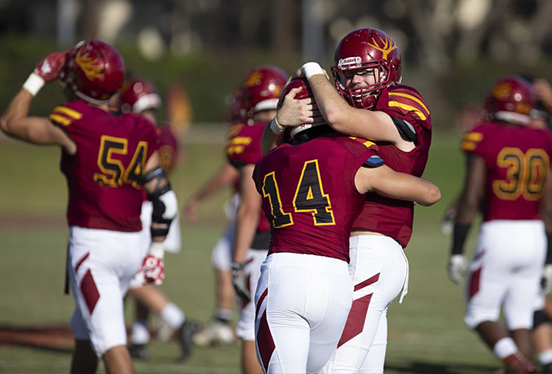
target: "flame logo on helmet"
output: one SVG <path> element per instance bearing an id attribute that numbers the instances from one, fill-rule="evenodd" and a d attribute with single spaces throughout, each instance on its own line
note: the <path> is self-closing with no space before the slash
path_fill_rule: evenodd
<path id="1" fill-rule="evenodd" d="M 98 58 L 94 58 L 83 55 L 83 51 L 82 49 L 77 52 L 75 59 L 75 63 L 79 66 L 86 76 L 88 80 L 92 81 L 96 79 L 104 78 L 104 74 L 103 67 L 102 63 L 100 62 Z"/>
<path id="2" fill-rule="evenodd" d="M 504 100 L 508 98 L 510 95 L 512 89 L 511 85 L 507 82 L 502 83 L 498 84 L 493 88 L 492 93 L 492 95 L 496 98 L 500 100 Z"/>
<path id="3" fill-rule="evenodd" d="M 383 59 L 386 60 L 389 53 L 396 49 L 397 47 L 395 43 L 391 38 L 386 35 L 386 36 L 383 37 L 379 36 L 378 38 L 380 42 L 379 44 L 374 36 L 372 39 L 372 43 L 371 44 L 368 40 L 367 45 L 368 45 L 383 53 Z M 378 45 L 381 44 L 382 46 Z"/>
<path id="4" fill-rule="evenodd" d="M 259 71 L 253 71 L 244 78 L 243 85 L 246 87 L 252 87 L 256 85 L 260 81 L 262 77 L 262 73 Z"/>

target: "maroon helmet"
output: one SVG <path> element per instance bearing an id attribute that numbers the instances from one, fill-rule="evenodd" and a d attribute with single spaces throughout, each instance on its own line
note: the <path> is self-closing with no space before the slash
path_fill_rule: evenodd
<path id="1" fill-rule="evenodd" d="M 97 40 L 88 40 L 77 43 L 69 52 L 69 57 L 63 80 L 72 91 L 79 97 L 84 100 L 97 104 L 101 104 L 106 103 L 113 94 L 123 86 L 125 71 L 125 65 L 122 57 L 113 46 L 103 41 Z"/>
<path id="2" fill-rule="evenodd" d="M 128 112 L 140 113 L 146 110 L 157 109 L 161 106 L 161 98 L 157 93 L 154 86 L 149 81 L 138 79 L 134 79 L 125 83 L 121 92 L 119 103 L 120 108 L 122 113 L 130 113 Z"/>
<path id="3" fill-rule="evenodd" d="M 495 82 L 490 92 L 485 99 L 484 108 L 488 115 L 492 118 L 512 123 L 529 124 L 531 120 L 531 111 L 535 105 L 536 101 L 536 96 L 532 84 L 526 80 L 516 75 L 511 75 L 502 78 Z"/>
<path id="4" fill-rule="evenodd" d="M 279 97 L 288 79 L 288 75 L 282 70 L 276 66 L 264 65 L 253 69 L 246 74 L 241 83 L 242 95 L 241 101 L 243 109 L 247 118 L 251 118 L 256 112 L 267 110 L 276 110 Z"/>
<path id="5" fill-rule="evenodd" d="M 289 93 L 292 89 L 300 87 L 303 89 L 295 95 L 295 99 L 300 100 L 310 98 L 315 98 L 310 87 L 307 80 L 302 78 L 295 78 L 288 83 L 285 87 L 281 95 L 283 97 Z M 290 136 L 293 137 L 299 133 L 303 131 L 311 128 L 320 124 L 305 123 L 292 128 L 290 132 Z"/>
<path id="6" fill-rule="evenodd" d="M 373 28 L 364 28 L 352 31 L 343 38 L 337 47 L 335 54 L 335 64 L 331 69 L 334 77 L 335 85 L 340 95 L 354 107 L 370 109 L 374 106 L 376 100 L 382 89 L 399 82 L 401 78 L 401 56 L 398 48 L 392 38 L 381 30 Z M 365 88 L 346 88 L 345 77 L 347 72 L 370 68 L 374 68 L 376 72 L 376 83 Z"/>

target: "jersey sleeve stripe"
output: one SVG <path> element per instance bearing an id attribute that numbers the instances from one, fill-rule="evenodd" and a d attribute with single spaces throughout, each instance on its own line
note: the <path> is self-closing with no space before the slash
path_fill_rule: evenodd
<path id="1" fill-rule="evenodd" d="M 406 98 L 413 101 L 417 103 L 425 110 L 427 114 L 430 114 L 429 110 L 423 101 L 417 97 L 409 94 L 396 92 L 391 92 L 390 91 L 389 96 L 397 96 Z"/>
<path id="2" fill-rule="evenodd" d="M 82 114 L 76 111 L 71 109 L 64 106 L 56 106 L 58 107 L 54 108 L 53 112 L 58 112 L 66 115 L 73 118 L 73 119 L 78 120 L 82 118 Z"/>
<path id="3" fill-rule="evenodd" d="M 67 126 L 71 124 L 72 120 L 66 118 L 60 115 L 54 114 L 50 114 L 49 119 L 53 122 L 58 123 L 64 126 Z"/>
<path id="4" fill-rule="evenodd" d="M 248 137 L 234 137 L 236 138 L 232 138 L 229 142 L 230 145 L 248 145 L 252 142 L 252 138 Z"/>
<path id="5" fill-rule="evenodd" d="M 464 151 L 472 151 L 476 149 L 477 147 L 477 143 L 470 141 L 463 141 L 461 144 L 461 149 Z"/>
<path id="6" fill-rule="evenodd" d="M 483 134 L 481 133 L 476 132 L 472 132 L 470 133 L 469 133 L 464 136 L 464 140 L 468 140 L 478 142 L 482 140 L 483 138 Z"/>
<path id="7" fill-rule="evenodd" d="M 389 107 L 398 107 L 406 110 L 410 112 L 414 112 L 422 121 L 425 121 L 427 118 L 425 114 L 417 108 L 413 106 L 409 105 L 396 101 L 389 101 Z"/>

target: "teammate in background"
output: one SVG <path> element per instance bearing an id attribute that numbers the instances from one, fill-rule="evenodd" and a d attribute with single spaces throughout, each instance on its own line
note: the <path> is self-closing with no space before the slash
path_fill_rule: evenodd
<path id="1" fill-rule="evenodd" d="M 2 131 L 8 135 L 34 144 L 47 145 L 58 145 L 62 148 L 61 169 L 67 179 L 69 194 L 67 216 L 70 232 L 67 269 L 76 305 L 71 324 L 76 341 L 70 373 L 94 373 L 97 369 L 99 357 L 103 359 L 106 372 L 112 374 L 135 373 L 126 345 L 123 299 L 131 279 L 141 267 L 146 281 L 160 284 L 164 278 L 162 241 L 166 238 L 171 221 L 177 213 L 177 201 L 165 174 L 159 165 L 158 136 L 153 124 L 140 116 L 128 115 L 117 117 L 108 112 L 108 100 L 123 84 L 125 72 L 124 61 L 115 48 L 100 40 L 87 40 L 79 43 L 68 51 L 52 53 L 43 59 L 10 103 L 0 121 Z M 64 83 L 68 102 L 55 107 L 49 118 L 28 116 L 30 104 L 43 85 L 59 79 Z M 140 215 L 143 187 L 155 206 L 152 216 L 152 241 L 148 255 L 144 249 Z"/>
<path id="2" fill-rule="evenodd" d="M 552 240 L 552 208 L 550 202 L 550 159 L 552 155 L 552 137 L 548 131 L 531 127 L 530 113 L 535 103 L 535 93 L 530 83 L 518 76 L 506 76 L 495 83 L 485 101 L 485 107 L 489 120 L 476 126 L 463 138 L 462 149 L 467 155 L 467 172 L 462 193 L 458 205 L 458 213 L 454 229 L 450 258 L 448 264 L 449 276 L 453 282 L 460 283 L 463 279 L 467 264 L 464 256 L 464 244 L 484 195 L 483 220 L 474 256 L 470 264 L 466 286 L 467 306 L 465 321 L 469 329 L 475 329 L 481 338 L 506 367 L 507 373 L 530 373 L 535 371 L 535 367 L 529 360 L 532 356 L 530 329 L 533 325 L 533 307 L 539 291 L 546 256 L 547 238 Z M 506 329 L 498 323 L 501 307 L 504 311 Z"/>
<path id="3" fill-rule="evenodd" d="M 367 28 L 352 31 L 343 38 L 337 47 L 335 55 L 335 64 L 332 68 L 335 86 L 331 84 L 325 71 L 315 62 L 307 63 L 297 70 L 294 75 L 307 78 L 315 99 L 294 100 L 297 91 L 292 91 L 284 98 L 283 103 L 270 127 L 263 133 L 263 151 L 278 143 L 281 136 L 271 134 L 282 130 L 277 126 L 297 126 L 298 122 L 317 123 L 324 120 L 336 131 L 376 141 L 380 155 L 391 169 L 418 177 L 422 175 L 426 165 L 431 141 L 431 119 L 428 107 L 422 97 L 414 88 L 401 84 L 401 57 L 397 46 L 390 36 L 378 29 Z M 327 373 L 341 373 L 362 372 L 379 373 L 383 372 L 387 342 L 387 310 L 392 301 L 402 292 L 400 303 L 408 289 L 408 263 L 404 251 L 412 235 L 414 203 L 394 199 L 371 192 L 367 194 L 362 212 L 353 224 L 350 243 L 351 267 L 355 289 L 350 315 L 336 352 L 323 371 Z"/>
<path id="4" fill-rule="evenodd" d="M 246 119 L 246 123 L 233 125 L 226 147 L 227 158 L 239 172 L 239 194 L 240 202 L 236 218 L 236 234 L 232 267 L 234 288 L 241 299 L 238 308 L 240 314 L 236 332 L 242 343 L 242 372 L 248 374 L 262 373 L 262 370 L 256 357 L 255 344 L 255 306 L 251 299 L 251 292 L 256 289 L 262 263 L 266 257 L 270 241 L 270 226 L 265 216 L 261 214 L 261 198 L 257 192 L 252 177 L 255 165 L 261 156 L 260 146 L 262 133 L 266 125 L 274 116 L 279 97 L 286 83 L 288 76 L 280 69 L 274 66 L 266 65 L 251 69 L 242 80 L 242 104 Z"/>
<path id="5" fill-rule="evenodd" d="M 181 360 L 187 360 L 193 348 L 192 336 L 199 328 L 198 323 L 194 321 L 187 321 L 184 312 L 167 298 L 158 288 L 152 285 L 145 285 L 139 272 L 131 282 L 128 293 L 136 300 L 136 310 L 135 321 L 132 327 L 129 350 L 132 357 L 140 359 L 149 359 L 149 353 L 146 347 L 150 340 L 150 333 L 148 325 L 149 310 L 155 312 L 172 330 L 177 332 L 181 350 Z M 122 113 L 134 113 L 142 116 L 157 125 L 160 139 L 159 152 L 162 168 L 167 175 L 171 173 L 178 158 L 178 142 L 168 125 L 158 124 L 157 119 L 157 113 L 162 104 L 160 97 L 151 83 L 145 80 L 134 79 L 129 81 L 124 85 L 119 98 L 119 108 Z M 168 252 L 176 253 L 180 251 L 181 246 L 180 223 L 177 215 L 173 221 L 166 239 L 163 243 L 164 249 Z M 144 196 L 141 216 L 145 245 L 149 245 L 151 238 L 149 229 L 153 207 L 151 202 Z"/>
<path id="6" fill-rule="evenodd" d="M 321 370 L 334 352 L 343 330 L 353 298 L 353 286 L 348 267 L 349 257 L 349 237 L 354 220 L 362 210 L 365 193 L 372 191 L 395 198 L 412 200 L 424 205 L 431 205 L 440 199 L 440 190 L 430 182 L 402 173 L 398 173 L 383 164 L 383 160 L 378 156 L 373 142 L 352 138 L 336 132 L 326 125 L 303 124 L 291 130 L 292 145 L 284 144 L 266 155 L 258 162 L 253 175 L 257 190 L 263 198 L 263 209 L 271 224 L 271 242 L 269 254 L 262 266 L 261 275 L 255 297 L 257 308 L 256 336 L 259 358 L 266 373 L 313 373 Z M 307 84 L 301 79 L 294 79 L 288 85 L 285 92 L 297 87 L 302 87 L 296 98 L 303 99 L 309 97 Z"/>
<path id="7" fill-rule="evenodd" d="M 215 283 L 216 307 L 211 322 L 193 338 L 197 346 L 222 345 L 230 343 L 234 340 L 234 330 L 230 324 L 234 316 L 233 310 L 235 303 L 236 297 L 232 283 L 232 271 L 233 249 L 235 237 L 235 219 L 237 207 L 239 203 L 238 193 L 239 173 L 237 169 L 231 165 L 226 156 L 224 163 L 192 196 L 185 204 L 184 210 L 186 218 L 190 220 L 195 220 L 201 203 L 229 185 L 233 185 L 234 193 L 232 199 L 225 205 L 225 212 L 230 220 L 223 234 L 215 245 L 212 251 L 211 262 L 215 272 Z M 232 96 L 231 109 L 229 120 L 232 125 L 226 137 L 231 137 L 233 125 L 242 125 L 246 119 L 243 111 L 241 99 L 241 89 L 237 89 Z"/>

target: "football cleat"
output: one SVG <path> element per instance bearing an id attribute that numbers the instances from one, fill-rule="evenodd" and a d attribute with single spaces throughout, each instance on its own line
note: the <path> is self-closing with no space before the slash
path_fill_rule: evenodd
<path id="1" fill-rule="evenodd" d="M 142 360 L 148 360 L 150 359 L 150 355 L 146 347 L 146 345 L 142 344 L 135 344 L 137 345 L 132 345 L 128 347 L 129 352 L 131 357 L 135 359 Z"/>
<path id="2" fill-rule="evenodd" d="M 226 345 L 232 343 L 235 339 L 233 328 L 227 324 L 216 320 L 214 320 L 207 326 L 202 330 L 194 336 L 194 341 L 197 346 L 215 346 Z"/>
<path id="3" fill-rule="evenodd" d="M 182 325 L 178 331 L 178 340 L 180 344 L 181 350 L 181 361 L 186 361 L 189 357 L 193 349 L 194 343 L 194 336 L 201 328 L 201 324 L 197 321 L 185 321 Z"/>

